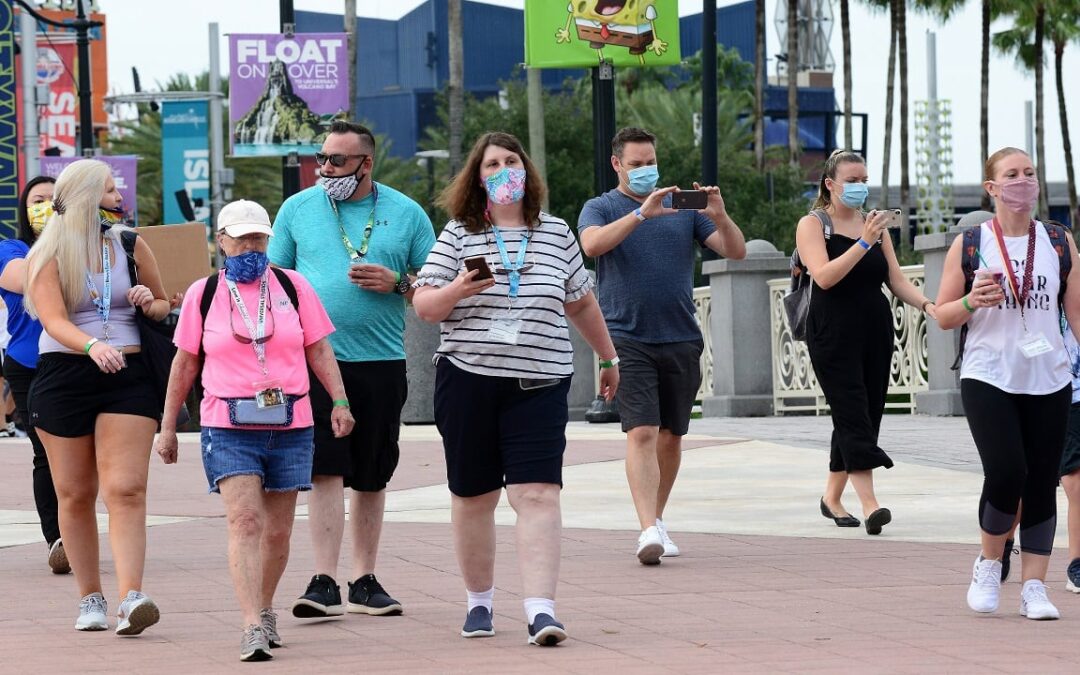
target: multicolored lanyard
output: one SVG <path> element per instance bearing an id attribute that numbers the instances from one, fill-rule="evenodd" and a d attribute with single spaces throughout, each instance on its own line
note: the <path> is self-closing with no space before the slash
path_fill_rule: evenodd
<path id="1" fill-rule="evenodd" d="M 91 274 L 87 270 L 86 277 L 86 283 L 89 296 L 97 311 L 103 325 L 103 338 L 105 342 L 110 342 L 109 320 L 111 308 L 111 247 L 107 237 L 103 237 L 102 254 L 103 280 L 103 292 L 99 293 Z"/>
<path id="2" fill-rule="evenodd" d="M 263 274 L 260 284 L 258 309 L 256 322 L 253 322 L 248 312 L 235 282 L 226 277 L 225 281 L 233 300 L 251 338 L 256 357 L 264 377 L 268 375 L 265 354 L 266 349 L 265 344 L 266 308 L 268 300 L 268 278 L 269 270 Z"/>
<path id="3" fill-rule="evenodd" d="M 505 243 L 498 228 L 492 222 L 491 226 L 503 266 L 507 270 L 509 281 L 509 289 L 508 296 L 512 302 L 518 296 L 521 270 L 524 265 L 529 238 L 528 231 L 523 233 L 515 264 L 511 264 Z"/>
<path id="4" fill-rule="evenodd" d="M 996 216 L 992 221 L 992 229 L 995 235 L 1014 298 L 1018 303 L 1025 332 L 1027 332 L 1026 321 L 1024 314 L 1025 305 L 1033 286 L 1033 274 L 1036 235 L 1034 219 L 1029 222 L 1029 226 L 1026 259 L 1022 286 L 1018 283 L 1011 259 L 1004 241 L 1002 228 Z"/>
<path id="5" fill-rule="evenodd" d="M 341 239 L 352 263 L 358 263 L 367 253 L 370 239 L 375 222 L 374 216 L 378 197 L 378 189 L 376 184 L 372 181 L 372 186 L 373 204 L 367 222 L 359 249 L 354 247 L 344 228 L 340 214 L 335 200 L 328 198 L 338 222 Z"/>

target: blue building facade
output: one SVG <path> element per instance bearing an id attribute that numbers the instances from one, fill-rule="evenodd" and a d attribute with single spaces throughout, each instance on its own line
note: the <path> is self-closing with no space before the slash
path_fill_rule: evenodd
<path id="1" fill-rule="evenodd" d="M 396 21 L 361 18 L 357 19 L 357 85 L 355 107 L 357 117 L 370 123 L 375 131 L 390 139 L 390 153 L 407 158 L 416 152 L 425 128 L 436 123 L 436 96 L 449 80 L 447 0 L 429 0 Z M 463 41 L 465 90 L 480 98 L 497 94 L 501 82 L 513 77 L 524 60 L 524 18 L 522 10 L 466 1 L 462 3 L 462 22 L 465 35 L 479 37 Z M 735 47 L 744 61 L 754 61 L 754 3 L 750 1 L 717 9 L 718 42 L 725 47 Z M 296 32 L 341 32 L 343 15 L 295 11 Z M 702 24 L 699 14 L 680 19 L 680 45 L 684 58 L 699 51 L 702 44 Z M 805 111 L 834 112 L 836 98 L 831 88 L 799 91 L 800 105 Z M 831 146 L 824 118 L 799 123 L 808 148 L 816 142 Z M 545 88 L 560 88 L 567 78 L 586 77 L 587 70 L 544 70 L 542 80 Z M 766 109 L 786 109 L 786 88 L 768 87 Z M 769 135 L 780 135 L 786 144 L 786 125 L 781 133 L 776 131 Z"/>

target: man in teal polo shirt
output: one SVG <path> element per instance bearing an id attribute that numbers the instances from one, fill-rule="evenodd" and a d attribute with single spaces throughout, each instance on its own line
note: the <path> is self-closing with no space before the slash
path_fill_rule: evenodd
<path id="1" fill-rule="evenodd" d="M 412 296 L 410 270 L 419 270 L 436 240 L 431 223 L 423 208 L 400 192 L 371 180 L 376 141 L 368 128 L 341 120 L 333 122 L 328 136 L 316 158 L 321 168 L 320 184 L 287 198 L 277 215 L 268 255 L 273 265 L 298 271 L 310 281 L 337 329 L 330 337 L 349 399 L 333 400 L 313 377 L 310 393 L 315 422 L 315 443 L 309 513 L 316 572 L 303 595 L 292 605 L 293 615 L 301 618 L 341 615 L 345 612 L 336 578 L 344 525 L 343 488 L 350 488 L 350 526 L 353 570 L 348 595 L 348 612 L 377 615 L 400 614 L 403 608 L 377 582 L 374 571 L 384 513 L 385 489 L 398 463 L 400 415 L 407 396 L 404 333 L 406 300 Z M 333 406 L 349 406 L 361 422 L 346 438 L 334 438 L 330 422 Z"/>

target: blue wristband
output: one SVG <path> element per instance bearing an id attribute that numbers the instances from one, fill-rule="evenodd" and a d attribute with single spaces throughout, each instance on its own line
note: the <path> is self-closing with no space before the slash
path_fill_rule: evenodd
<path id="1" fill-rule="evenodd" d="M 868 250 L 871 248 L 871 244 L 868 243 L 861 239 L 861 236 L 860 238 L 856 240 L 858 245 L 859 245 L 866 250 Z"/>

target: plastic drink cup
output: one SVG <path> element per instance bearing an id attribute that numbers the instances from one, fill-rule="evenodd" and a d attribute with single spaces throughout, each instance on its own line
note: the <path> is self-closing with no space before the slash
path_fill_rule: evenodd
<path id="1" fill-rule="evenodd" d="M 979 276 L 989 276 L 993 278 L 994 282 L 998 284 L 1004 292 L 1004 271 L 998 266 L 989 266 L 978 269 L 976 275 Z"/>

